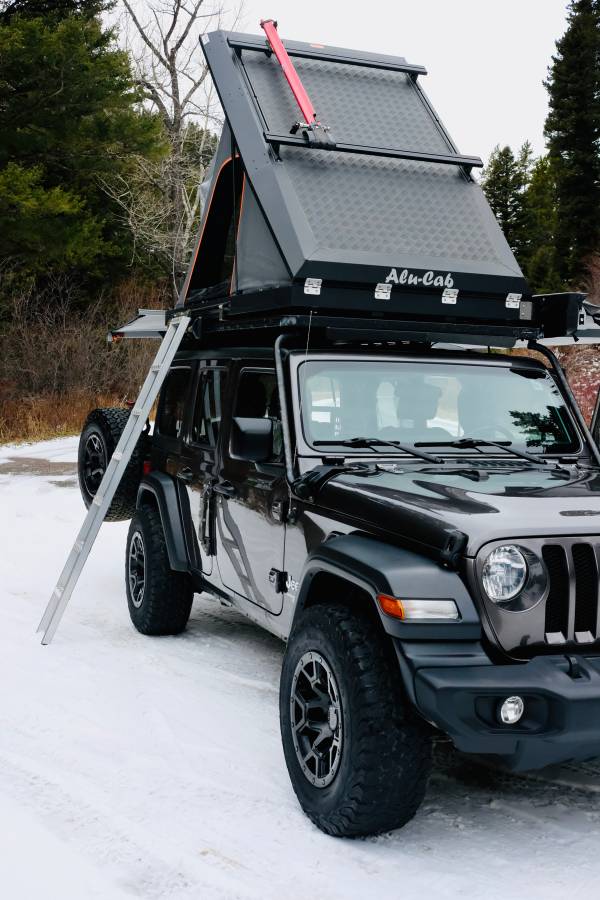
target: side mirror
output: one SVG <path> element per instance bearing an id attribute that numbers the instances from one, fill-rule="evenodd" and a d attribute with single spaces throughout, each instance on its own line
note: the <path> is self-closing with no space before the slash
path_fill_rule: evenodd
<path id="1" fill-rule="evenodd" d="M 235 460 L 240 460 L 259 463 L 268 461 L 273 456 L 273 421 L 269 418 L 256 418 L 234 417 L 231 424 L 230 447 L 230 457 Z"/>

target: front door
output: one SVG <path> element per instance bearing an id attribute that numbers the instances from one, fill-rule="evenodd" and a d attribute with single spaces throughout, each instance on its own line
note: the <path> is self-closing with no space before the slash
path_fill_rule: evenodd
<path id="1" fill-rule="evenodd" d="M 273 370 L 256 366 L 240 366 L 233 402 L 233 415 L 237 417 L 260 418 L 265 417 L 273 419 L 274 445 L 272 459 L 262 464 L 230 459 L 228 434 L 223 435 L 221 473 L 215 486 L 216 506 L 217 557 L 222 582 L 226 587 L 276 615 L 281 612 L 285 587 L 282 582 L 285 528 L 284 521 L 287 493 L 281 435 L 281 419 L 276 376 Z"/>

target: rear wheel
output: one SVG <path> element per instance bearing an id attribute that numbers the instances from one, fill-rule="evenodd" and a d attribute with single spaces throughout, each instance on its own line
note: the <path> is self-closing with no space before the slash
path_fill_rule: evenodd
<path id="1" fill-rule="evenodd" d="M 414 816 L 424 796 L 431 760 L 431 745 L 427 727 L 401 696 L 399 670 L 387 638 L 366 613 L 343 606 L 317 606 L 307 609 L 293 632 L 285 654 L 280 687 L 280 721 L 285 758 L 294 790 L 305 813 L 323 831 L 334 836 L 358 836 L 376 834 L 403 826 Z"/>
<path id="2" fill-rule="evenodd" d="M 183 572 L 177 572 L 171 569 L 161 519 L 158 510 L 150 506 L 142 506 L 136 512 L 129 529 L 125 564 L 126 588 L 130 617 L 137 630 L 146 635 L 171 635 L 180 633 L 185 629 L 191 610 L 193 598 L 193 588 L 189 575 Z"/>
<path id="3" fill-rule="evenodd" d="M 90 506 L 97 492 L 107 467 L 129 418 L 130 410 L 122 408 L 94 409 L 88 416 L 80 437 L 78 456 L 78 474 L 81 493 L 86 507 Z M 146 435 L 142 435 L 135 448 L 127 467 L 119 484 L 106 516 L 106 521 L 120 521 L 131 519 L 135 512 L 138 488 L 141 480 Z"/>

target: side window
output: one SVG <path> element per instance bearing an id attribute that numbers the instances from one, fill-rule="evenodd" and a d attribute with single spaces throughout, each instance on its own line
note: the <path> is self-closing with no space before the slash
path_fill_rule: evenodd
<path id="1" fill-rule="evenodd" d="M 175 438 L 180 437 L 184 419 L 190 374 L 190 367 L 173 369 L 169 372 L 161 393 L 161 401 L 157 421 L 157 430 L 160 435 Z"/>
<path id="2" fill-rule="evenodd" d="M 243 188 L 243 175 L 242 166 L 237 157 L 225 162 L 218 173 L 198 251 L 198 264 L 194 266 L 190 284 L 190 291 L 209 289 L 218 289 L 219 293 L 229 294 L 234 264 L 236 235 L 241 209 L 241 200 Z"/>
<path id="3" fill-rule="evenodd" d="M 234 409 L 234 417 L 261 418 L 270 418 L 273 422 L 273 453 L 272 462 L 278 463 L 283 461 L 283 435 L 281 421 L 281 413 L 277 380 L 274 372 L 245 370 L 241 372 Z"/>
<path id="4" fill-rule="evenodd" d="M 213 447 L 217 446 L 222 413 L 222 400 L 225 388 L 226 372 L 221 369 L 207 369 L 201 372 L 196 399 L 192 429 L 192 442 Z"/>

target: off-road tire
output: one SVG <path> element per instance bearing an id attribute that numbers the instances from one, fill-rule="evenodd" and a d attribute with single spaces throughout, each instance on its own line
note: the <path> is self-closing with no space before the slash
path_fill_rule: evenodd
<path id="1" fill-rule="evenodd" d="M 185 629 L 190 615 L 194 593 L 191 579 L 187 573 L 171 570 L 163 528 L 159 512 L 155 507 L 143 505 L 136 511 L 129 528 L 125 560 L 125 573 L 128 607 L 133 626 L 142 634 L 154 636 L 179 634 Z M 145 560 L 144 587 L 141 601 L 133 596 L 130 578 L 130 553 L 135 535 L 141 536 Z"/>
<path id="2" fill-rule="evenodd" d="M 354 837 L 378 834 L 401 827 L 413 818 L 423 799 L 431 764 L 431 741 L 428 728 L 402 696 L 398 667 L 391 644 L 379 625 L 364 612 L 338 604 L 309 607 L 292 632 L 285 654 L 280 685 L 280 722 L 284 753 L 293 788 L 304 811 L 316 826 L 329 835 Z M 309 652 L 317 653 L 329 664 L 339 687 L 343 734 L 339 766 L 332 782 L 324 787 L 315 787 L 303 772 L 294 745 L 290 710 L 294 673 L 299 662 Z"/>
<path id="3" fill-rule="evenodd" d="M 91 484 L 92 480 L 90 476 L 88 455 L 90 442 L 99 442 L 104 468 L 107 467 L 129 418 L 130 410 L 125 408 L 99 408 L 91 411 L 84 424 L 79 442 L 78 461 L 78 476 L 80 489 L 85 504 L 88 509 L 92 502 L 99 484 Z M 142 477 L 142 469 L 147 438 L 144 433 L 137 443 L 108 511 L 106 517 L 106 521 L 122 521 L 131 519 L 135 512 L 138 488 Z"/>

